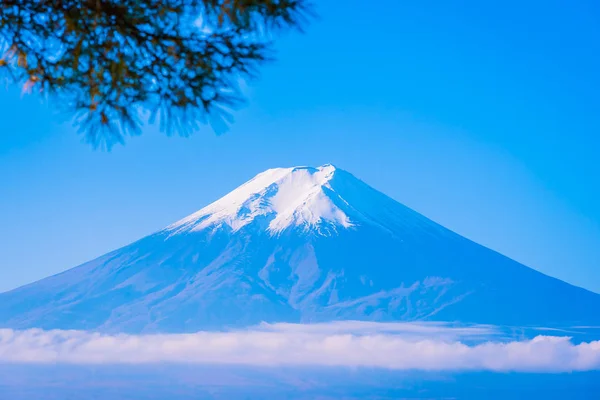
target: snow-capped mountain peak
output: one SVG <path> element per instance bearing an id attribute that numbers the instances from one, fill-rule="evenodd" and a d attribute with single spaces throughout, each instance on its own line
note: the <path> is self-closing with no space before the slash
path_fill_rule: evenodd
<path id="1" fill-rule="evenodd" d="M 344 201 L 334 201 L 340 197 L 330 183 L 339 170 L 330 163 L 316 168 L 309 167 L 275 168 L 264 171 L 228 194 L 197 212 L 169 226 L 167 230 L 176 233 L 199 231 L 207 228 L 228 226 L 235 232 L 259 218 L 268 222 L 266 229 L 272 234 L 277 234 L 291 227 L 301 227 L 306 230 L 313 229 L 318 233 L 324 226 L 335 229 L 352 227 L 354 223 L 348 214 L 348 207 L 343 207 Z"/>
<path id="2" fill-rule="evenodd" d="M 541 274 L 446 229 L 366 184 L 349 173 L 329 164 L 317 168 L 303 167 L 272 169 L 264 172 L 203 209 L 163 230 L 68 271 L 0 295 L 0 328 L 86 329 L 117 332 L 195 332 L 199 330 L 245 327 L 264 322 L 313 322 L 339 320 L 401 321 L 418 320 L 458 321 L 513 326 L 597 326 L 600 322 L 600 296 Z"/>

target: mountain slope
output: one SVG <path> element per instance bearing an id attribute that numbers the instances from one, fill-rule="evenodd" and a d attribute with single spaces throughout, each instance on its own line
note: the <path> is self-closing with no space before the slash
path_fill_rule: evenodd
<path id="1" fill-rule="evenodd" d="M 331 165 L 317 168 L 301 167 L 268 170 L 196 213 L 130 245 L 63 273 L 0 295 L 0 326 L 16 328 L 32 327 L 137 332 L 181 332 L 243 326 L 266 321 L 322 321 L 340 319 L 378 320 L 444 320 L 511 325 L 557 326 L 600 323 L 600 296 L 537 272 L 449 231 L 370 187 L 350 174 Z"/>

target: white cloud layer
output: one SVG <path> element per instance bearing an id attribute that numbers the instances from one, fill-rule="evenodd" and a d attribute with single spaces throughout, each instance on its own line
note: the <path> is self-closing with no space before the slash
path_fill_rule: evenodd
<path id="1" fill-rule="evenodd" d="M 538 336 L 531 340 L 503 342 L 491 339 L 494 333 L 493 328 L 483 326 L 467 328 L 447 327 L 436 324 L 420 324 L 343 322 L 339 323 L 307 325 L 286 324 L 264 325 L 250 330 L 226 332 L 201 332 L 192 334 L 112 335 L 80 331 L 46 331 L 35 329 L 20 331 L 0 328 L 0 363 L 135 364 L 169 362 L 177 363 L 230 364 L 265 366 L 316 366 L 375 367 L 391 369 L 446 370 L 476 370 L 550 372 L 600 370 L 600 341 L 573 344 L 568 337 Z M 472 345 L 465 344 L 462 338 L 477 336 L 488 339 Z"/>

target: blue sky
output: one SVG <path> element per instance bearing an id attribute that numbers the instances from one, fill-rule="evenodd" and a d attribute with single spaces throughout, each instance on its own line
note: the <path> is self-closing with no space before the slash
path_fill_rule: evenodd
<path id="1" fill-rule="evenodd" d="M 35 96 L 22 97 L 16 88 L 0 92 L 3 125 L 0 136 L 0 292 L 76 265 L 142 237 L 206 205 L 264 169 L 276 166 L 337 164 L 378 189 L 453 230 L 543 272 L 600 293 L 600 97 L 600 6 L 591 1 L 556 2 L 552 1 L 457 2 L 433 1 L 411 2 L 385 0 L 374 7 L 358 1 L 318 1 L 319 18 L 304 35 L 290 34 L 278 42 L 278 61 L 264 68 L 261 79 L 247 87 L 248 105 L 235 114 L 236 121 L 229 132 L 218 137 L 207 127 L 189 138 L 165 137 L 152 126 L 144 128 L 145 134 L 107 152 L 94 151 Z"/>

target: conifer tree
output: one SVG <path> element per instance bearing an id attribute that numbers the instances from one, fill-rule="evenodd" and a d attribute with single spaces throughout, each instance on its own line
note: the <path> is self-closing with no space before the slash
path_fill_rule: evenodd
<path id="1" fill-rule="evenodd" d="M 186 134 L 196 129 L 200 123 L 227 124 L 231 118 L 228 112 L 241 102 L 238 81 L 256 76 L 257 67 L 271 58 L 271 40 L 285 28 L 302 28 L 311 15 L 311 7 L 306 0 L 3 0 L 0 7 L 0 69 L 11 82 L 22 84 L 25 91 L 39 91 L 73 115 L 79 129 L 92 144 L 102 146 L 123 140 L 124 136 L 139 133 L 142 119 L 158 120 L 166 133 Z"/>

